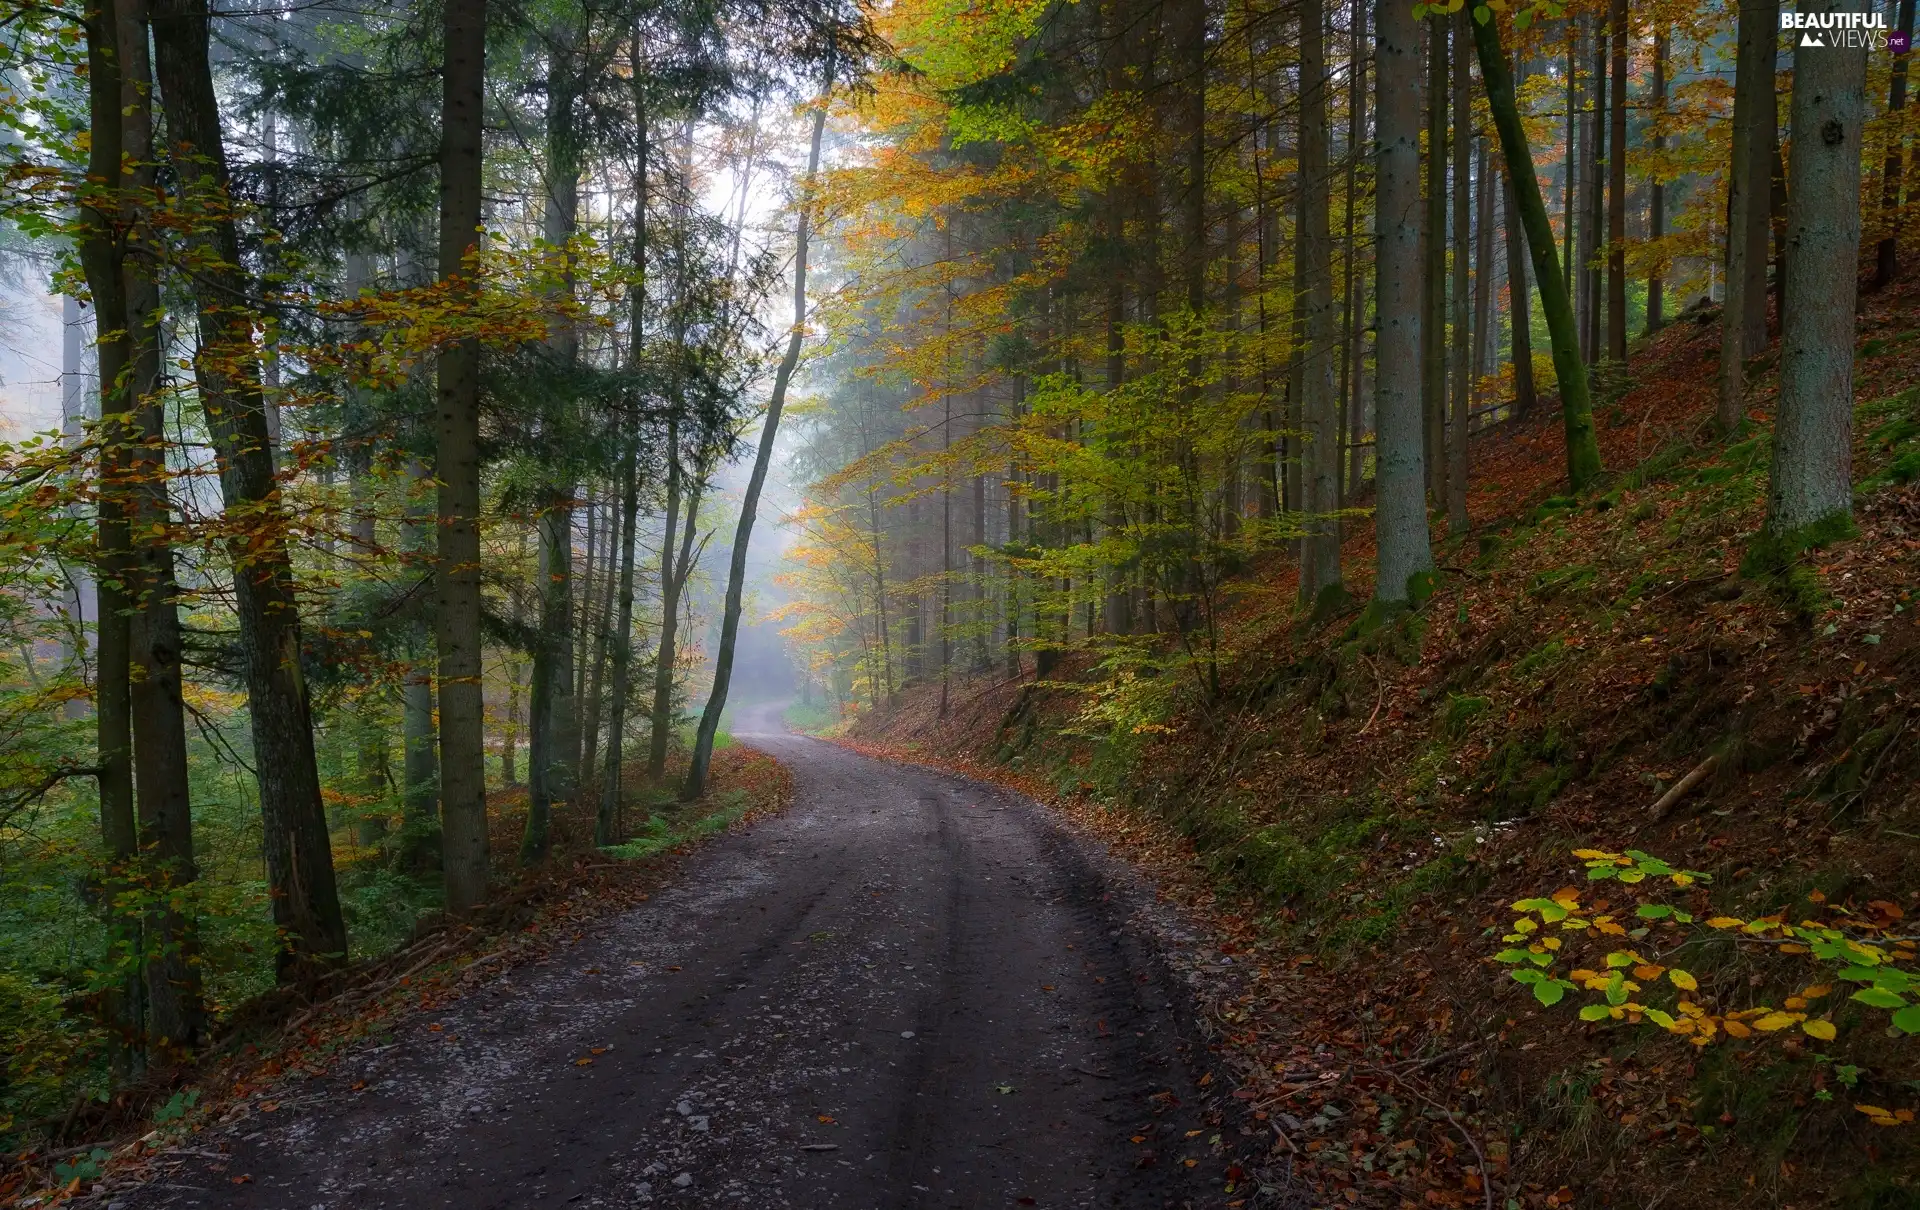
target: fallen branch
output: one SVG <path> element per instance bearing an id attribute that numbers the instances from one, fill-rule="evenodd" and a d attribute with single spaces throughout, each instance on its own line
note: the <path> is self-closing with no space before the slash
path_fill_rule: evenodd
<path id="1" fill-rule="evenodd" d="M 1364 735 L 1370 730 L 1377 718 L 1384 703 L 1384 681 L 1375 662 L 1369 658 L 1366 663 L 1374 673 L 1376 678 L 1377 692 L 1376 704 L 1368 721 L 1357 734 Z"/>
<path id="2" fill-rule="evenodd" d="M 1719 754 L 1713 754 L 1704 759 L 1677 782 L 1648 810 L 1651 821 L 1658 822 L 1670 811 L 1672 807 L 1709 775 L 1718 766 Z"/>

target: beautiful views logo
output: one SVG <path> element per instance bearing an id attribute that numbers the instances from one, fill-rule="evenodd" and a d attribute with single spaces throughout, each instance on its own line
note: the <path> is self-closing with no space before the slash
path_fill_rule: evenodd
<path id="1" fill-rule="evenodd" d="M 1799 32 L 1797 46 L 1801 48 L 1824 48 L 1828 47 L 1879 50 L 1888 49 L 1891 41 L 1886 13 L 1840 12 L 1794 13 L 1787 12 L 1781 15 L 1782 29 Z M 1906 46 L 1895 47 L 1895 53 L 1905 53 Z"/>

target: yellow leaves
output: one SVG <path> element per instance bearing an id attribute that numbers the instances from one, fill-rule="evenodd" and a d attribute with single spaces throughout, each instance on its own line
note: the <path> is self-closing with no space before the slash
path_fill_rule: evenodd
<path id="1" fill-rule="evenodd" d="M 1730 1018 L 1723 1021 L 1723 1026 L 1729 1036 L 1740 1039 L 1750 1038 L 1752 1032 L 1751 1028 L 1742 1022 Z"/>
<path id="2" fill-rule="evenodd" d="M 1578 892 L 1576 888 L 1571 886 L 1564 886 L 1554 892 L 1549 898 L 1571 911 L 1578 909 Z"/>
<path id="3" fill-rule="evenodd" d="M 1607 918 L 1601 918 L 1595 921 L 1595 926 L 1603 935 L 1614 936 L 1625 936 L 1628 931 L 1625 927 Z"/>
<path id="4" fill-rule="evenodd" d="M 1667 969 L 1660 965 L 1648 963 L 1636 966 L 1633 970 L 1635 977 L 1644 980 L 1656 979 Z"/>
<path id="5" fill-rule="evenodd" d="M 1857 1111 L 1867 1115 L 1876 1126 L 1891 1127 L 1912 1123 L 1915 1119 L 1914 1110 L 1902 1109 L 1890 1111 L 1882 1107 L 1866 1104 L 1856 1103 L 1854 1107 Z"/>
<path id="6" fill-rule="evenodd" d="M 1746 922 L 1739 918 L 1728 916 L 1717 916 L 1710 918 L 1707 922 L 1708 926 L 1717 930 L 1743 927 Z"/>
<path id="7" fill-rule="evenodd" d="M 1754 1029 L 1764 1032 L 1775 1032 L 1795 1023 L 1797 1015 L 1781 1011 L 1774 1011 L 1757 1018 L 1751 1023 Z"/>
<path id="8" fill-rule="evenodd" d="M 1680 969 L 1676 968 L 1667 971 L 1667 977 L 1672 984 L 1684 991 L 1694 991 L 1698 989 L 1698 982 L 1692 974 Z"/>
<path id="9" fill-rule="evenodd" d="M 1818 1040 L 1825 1041 L 1833 1041 L 1837 1032 L 1833 1022 L 1825 1020 L 1815 1019 L 1802 1022 L 1802 1028 L 1805 1033 Z"/>
<path id="10" fill-rule="evenodd" d="M 1832 989 L 1831 985 L 1822 984 L 1809 986 L 1801 992 L 1802 996 L 1809 1000 L 1823 998 L 1831 993 Z"/>
<path id="11" fill-rule="evenodd" d="M 1617 860 L 1618 855 L 1604 851 L 1593 849 L 1578 849 L 1573 851 L 1572 855 L 1583 860 Z"/>

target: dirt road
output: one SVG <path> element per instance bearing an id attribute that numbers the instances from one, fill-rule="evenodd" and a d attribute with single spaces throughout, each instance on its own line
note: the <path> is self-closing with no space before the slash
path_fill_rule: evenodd
<path id="1" fill-rule="evenodd" d="M 702 850 L 668 892 L 441 1010 L 409 1021 L 386 1044 L 341 1058 L 330 1077 L 301 1086 L 271 1113 L 192 1143 L 202 1156 L 159 1183 L 113 1198 L 117 1210 L 164 1206 L 253 1207 L 281 1210 L 459 1207 L 1142 1207 L 1223 1205 L 1229 1161 L 1203 1105 L 1207 1053 L 1186 1032 L 1185 989 L 1154 938 L 1152 895 L 1031 802 L 937 772 L 875 761 L 818 740 L 777 733 L 771 711 L 746 716 L 743 737 L 792 766 L 797 790 L 791 811 Z"/>

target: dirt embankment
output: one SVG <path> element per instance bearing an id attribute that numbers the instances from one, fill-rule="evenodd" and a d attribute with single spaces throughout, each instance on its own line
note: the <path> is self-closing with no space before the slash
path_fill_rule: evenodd
<path id="1" fill-rule="evenodd" d="M 971 769 L 1051 796 L 1153 870 L 1167 890 L 1207 912 L 1223 945 L 1242 947 L 1257 972 L 1244 995 L 1213 1010 L 1239 1044 L 1241 1089 L 1343 1200 L 1507 1205 L 1906 1206 L 1920 1200 L 1918 1128 L 1895 1113 L 1920 1108 L 1920 1043 L 1889 1029 L 1886 1012 L 1832 993 L 1806 1010 L 1821 1024 L 1699 1044 L 1649 1025 L 1578 1019 L 1586 988 L 1548 1008 L 1493 960 L 1522 900 L 1572 886 L 1584 908 L 1632 913 L 1651 887 L 1592 884 L 1572 849 L 1637 850 L 1712 877 L 1664 897 L 1697 917 L 1812 919 L 1891 939 L 1920 905 L 1920 723 L 1912 690 L 1920 642 L 1920 404 L 1913 293 L 1870 299 L 1858 362 L 1857 535 L 1770 575 L 1741 572 L 1764 509 L 1771 379 L 1755 393 L 1755 431 L 1728 443 L 1711 431 L 1717 326 L 1684 320 L 1635 353 L 1629 390 L 1600 411 L 1610 480 L 1582 498 L 1557 495 L 1563 449 L 1554 417 L 1503 426 L 1475 443 L 1472 531 L 1436 549 L 1444 571 L 1437 595 L 1398 627 L 1361 634 L 1352 614 L 1313 624 L 1293 611 L 1290 570 L 1273 565 L 1240 585 L 1217 698 L 1178 658 L 1130 684 L 1104 680 L 1084 655 L 1051 674 L 1077 691 L 990 678 L 955 683 L 944 719 L 933 688 L 908 689 L 889 713 L 858 722 L 852 743 Z M 1633 944 L 1699 977 L 1692 1003 L 1720 1022 L 1803 994 L 1822 971 L 1787 947 L 1696 938 L 1663 919 Z M 1350 585 L 1366 593 L 1371 539 L 1362 525 L 1345 546 Z"/>

